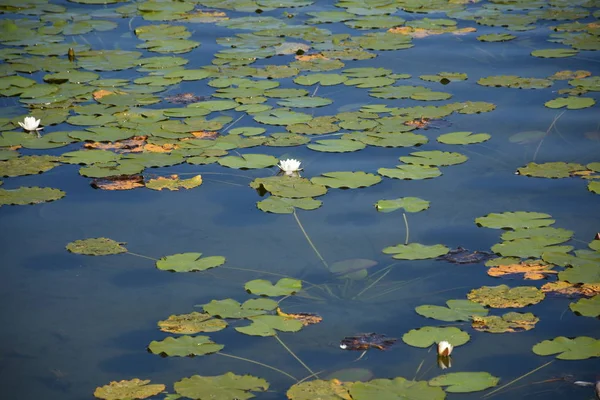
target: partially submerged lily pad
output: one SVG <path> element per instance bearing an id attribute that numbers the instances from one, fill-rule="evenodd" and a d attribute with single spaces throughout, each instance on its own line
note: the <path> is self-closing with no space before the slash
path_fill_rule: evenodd
<path id="1" fill-rule="evenodd" d="M 313 199 L 309 197 L 307 198 L 297 198 L 297 199 L 274 196 L 267 197 L 267 199 L 257 202 L 257 207 L 261 210 L 267 212 L 279 214 L 292 214 L 296 208 L 307 210 L 313 210 L 320 207 L 322 205 L 322 201 Z"/>
<path id="2" fill-rule="evenodd" d="M 485 316 L 490 311 L 480 304 L 469 300 L 459 299 L 461 300 L 450 300 L 446 301 L 447 307 L 432 305 L 422 305 L 415 308 L 415 311 L 422 316 L 448 322 L 453 321 L 468 321 L 477 316 Z"/>
<path id="3" fill-rule="evenodd" d="M 91 255 L 99 256 L 100 255 L 106 255 L 123 253 L 128 252 L 126 248 L 121 245 L 125 243 L 120 243 L 108 238 L 99 237 L 101 238 L 94 238 L 79 240 L 69 243 L 66 247 L 68 251 L 78 254 Z"/>

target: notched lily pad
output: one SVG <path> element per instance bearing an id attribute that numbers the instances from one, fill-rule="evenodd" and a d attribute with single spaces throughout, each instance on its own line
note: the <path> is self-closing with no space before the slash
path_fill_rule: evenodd
<path id="1" fill-rule="evenodd" d="M 16 158 L 12 158 L 5 161 L 0 161 L 0 176 L 11 177 L 43 173 L 59 165 L 60 158 L 54 156 L 44 155 L 39 156 L 24 156 Z"/>
<path id="2" fill-rule="evenodd" d="M 588 317 L 600 317 L 600 294 L 598 294 L 593 297 L 589 299 L 584 298 L 580 300 L 569 305 L 570 309 L 577 314 Z"/>
<path id="3" fill-rule="evenodd" d="M 97 256 L 123 253 L 128 252 L 126 248 L 122 246 L 124 243 L 117 242 L 111 239 L 102 237 L 98 238 L 92 238 L 79 240 L 69 243 L 66 247 L 68 251 L 78 254 L 91 255 Z"/>
<path id="4" fill-rule="evenodd" d="M 225 263 L 225 257 L 219 256 L 201 257 L 202 253 L 182 253 L 163 257 L 156 262 L 157 269 L 179 272 L 203 271 L 209 269 L 217 267 Z"/>
<path id="5" fill-rule="evenodd" d="M 282 278 L 274 285 L 268 280 L 259 279 L 250 281 L 245 284 L 245 288 L 248 292 L 256 295 L 273 297 L 276 296 L 285 296 L 294 294 L 302 289 L 302 283 L 300 280 L 288 278 Z"/>
<path id="6" fill-rule="evenodd" d="M 375 205 L 376 209 L 380 212 L 387 213 L 397 210 L 401 208 L 408 212 L 412 213 L 419 212 L 425 210 L 429 208 L 430 202 L 416 197 L 404 197 L 406 198 L 401 198 L 389 200 L 379 200 Z"/>
<path id="7" fill-rule="evenodd" d="M 145 185 L 147 188 L 160 191 L 164 189 L 167 189 L 171 191 L 176 191 L 182 188 L 187 189 L 191 189 L 200 186 L 202 183 L 202 178 L 200 174 L 196 176 L 188 179 L 180 179 L 177 175 L 173 175 L 169 177 L 159 177 L 155 179 L 151 179 L 146 182 Z"/>
<path id="8" fill-rule="evenodd" d="M 493 333 L 518 332 L 530 330 L 534 328 L 539 319 L 531 313 L 525 313 L 509 312 L 500 317 L 501 316 L 474 316 L 472 320 L 472 326 L 475 330 Z"/>
<path id="9" fill-rule="evenodd" d="M 402 340 L 406 343 L 411 346 L 422 348 L 426 348 L 434 344 L 443 341 L 447 341 L 455 347 L 460 346 L 466 343 L 470 340 L 470 335 L 456 327 L 439 327 L 428 326 L 421 328 L 412 330 L 402 336 Z"/>
<path id="10" fill-rule="evenodd" d="M 101 399 L 108 400 L 135 399 L 143 399 L 157 395 L 165 390 L 165 384 L 149 384 L 151 380 L 141 380 L 136 378 L 131 380 L 113 381 L 109 384 L 98 388 L 94 391 L 94 396 Z"/>
<path id="11" fill-rule="evenodd" d="M 148 347 L 149 350 L 154 354 L 158 354 L 164 356 L 176 356 L 180 357 L 193 356 L 200 356 L 220 351 L 224 346 L 213 342 L 208 336 L 186 336 L 174 337 L 168 337 L 161 341 L 152 341 Z"/>
<path id="12" fill-rule="evenodd" d="M 446 391 L 450 393 L 469 393 L 484 390 L 497 385 L 500 379 L 491 375 L 487 372 L 456 372 L 438 376 L 428 381 L 429 385 L 436 387 L 439 386 L 446 386 Z"/>
<path id="13" fill-rule="evenodd" d="M 450 250 L 445 246 L 440 244 L 428 246 L 417 243 L 412 243 L 407 245 L 401 244 L 384 248 L 382 253 L 389 254 L 393 254 L 393 258 L 398 259 L 413 260 L 417 260 L 433 258 L 446 254 Z"/>
<path id="14" fill-rule="evenodd" d="M 251 321 L 251 325 L 234 328 L 238 332 L 253 336 L 276 336 L 277 331 L 288 332 L 296 332 L 302 329 L 303 324 L 300 320 L 290 319 L 277 315 L 260 315 L 258 316 L 250 317 L 246 318 Z"/>
<path id="15" fill-rule="evenodd" d="M 528 228 L 543 227 L 551 225 L 555 222 L 549 214 L 534 212 L 526 212 L 518 211 L 516 212 L 491 213 L 483 217 L 476 218 L 475 221 L 477 225 L 496 229 L 513 229 Z"/>
<path id="16" fill-rule="evenodd" d="M 543 356 L 557 354 L 556 358 L 563 360 L 581 360 L 596 357 L 600 357 L 600 340 L 595 339 L 590 337 L 582 336 L 571 339 L 566 337 L 561 336 L 550 340 L 545 340 L 535 345 L 532 350 L 535 354 Z"/>
<path id="17" fill-rule="evenodd" d="M 480 304 L 469 300 L 459 299 L 461 300 L 450 300 L 446 301 L 447 307 L 432 305 L 424 305 L 416 307 L 415 311 L 419 314 L 425 317 L 447 322 L 454 321 L 468 321 L 477 316 L 485 316 L 490 311 Z"/>
<path id="18" fill-rule="evenodd" d="M 218 376 L 203 376 L 195 375 L 175 382 L 174 389 L 180 395 L 192 399 L 245 400 L 254 397 L 253 392 L 265 392 L 269 387 L 268 382 L 263 379 L 248 375 L 241 376 L 229 372 Z"/>
<path id="19" fill-rule="evenodd" d="M 312 183 L 335 188 L 353 188 L 368 187 L 376 184 L 381 181 L 381 177 L 360 171 L 356 172 L 344 171 L 339 172 L 332 172 L 324 173 L 320 176 L 311 179 Z"/>

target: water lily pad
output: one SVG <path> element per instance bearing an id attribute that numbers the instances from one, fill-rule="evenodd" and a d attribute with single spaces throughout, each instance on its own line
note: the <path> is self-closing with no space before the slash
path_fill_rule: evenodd
<path id="1" fill-rule="evenodd" d="M 205 313 L 192 312 L 188 314 L 172 315 L 166 320 L 159 321 L 158 325 L 161 331 L 170 333 L 181 334 L 185 334 L 189 335 L 201 332 L 212 332 L 219 331 L 228 326 L 227 322 L 222 319 L 217 319 Z"/>
<path id="2" fill-rule="evenodd" d="M 587 184 L 589 185 L 587 186 L 588 190 L 594 193 L 599 194 L 600 194 L 600 181 L 593 181 Z"/>
<path id="3" fill-rule="evenodd" d="M 258 279 L 250 281 L 245 284 L 245 288 L 248 292 L 256 295 L 273 297 L 278 296 L 283 296 L 295 294 L 297 292 L 302 289 L 302 283 L 300 280 L 288 278 L 281 278 L 274 286 L 269 280 Z"/>
<path id="4" fill-rule="evenodd" d="M 174 389 L 180 395 L 192 399 L 239 400 L 244 400 L 255 396 L 250 392 L 265 392 L 269 387 L 268 382 L 263 379 L 248 375 L 241 376 L 228 372 L 226 374 L 215 376 L 203 376 L 195 375 L 181 380 L 174 383 Z"/>
<path id="5" fill-rule="evenodd" d="M 351 188 L 368 187 L 376 184 L 381 181 L 381 177 L 360 171 L 356 172 L 342 171 L 344 172 L 332 172 L 324 173 L 320 176 L 312 178 L 311 182 L 317 184 L 335 188 Z"/>
<path id="6" fill-rule="evenodd" d="M 600 340 L 584 336 L 577 337 L 572 339 L 560 336 L 551 340 L 545 340 L 535 345 L 532 350 L 535 354 L 543 356 L 557 354 L 556 358 L 563 360 L 581 360 L 593 357 L 600 357 Z"/>
<path id="7" fill-rule="evenodd" d="M 367 146 L 365 144 L 359 141 L 350 140 L 342 139 L 327 139 L 325 140 L 318 140 L 314 143 L 308 144 L 307 147 L 312 150 L 324 152 L 351 152 L 360 150 L 365 148 Z"/>
<path id="8" fill-rule="evenodd" d="M 543 227 L 551 225 L 555 222 L 549 214 L 534 212 L 525 212 L 519 211 L 517 212 L 491 213 L 483 217 L 476 218 L 475 221 L 477 225 L 496 229 L 513 229 L 528 228 Z"/>
<path id="9" fill-rule="evenodd" d="M 442 175 L 441 171 L 436 167 L 421 165 L 415 165 L 409 164 L 407 165 L 397 165 L 395 169 L 385 168 L 379 168 L 378 173 L 384 176 L 397 179 L 412 180 L 430 179 Z"/>
<path id="10" fill-rule="evenodd" d="M 147 348 L 154 354 L 183 357 L 190 356 L 200 356 L 217 352 L 221 350 L 224 346 L 213 342 L 208 336 L 186 336 L 174 337 L 168 337 L 161 341 L 152 341 Z"/>
<path id="11" fill-rule="evenodd" d="M 469 321 L 475 316 L 484 316 L 488 314 L 489 310 L 484 307 L 480 304 L 469 300 L 459 299 L 461 300 L 450 300 L 446 301 L 447 307 L 432 305 L 424 305 L 416 307 L 415 311 L 419 314 L 426 317 L 448 322 L 453 321 Z"/>
<path id="12" fill-rule="evenodd" d="M 0 206 L 5 205 L 17 205 L 36 204 L 58 200 L 65 196 L 65 192 L 61 190 L 53 188 L 27 187 L 22 187 L 15 189 L 0 189 Z"/>
<path id="13" fill-rule="evenodd" d="M 416 197 L 406 197 L 390 200 L 379 200 L 375 205 L 377 211 L 385 213 L 391 212 L 396 210 L 402 208 L 407 212 L 412 212 L 410 213 L 419 212 L 428 209 L 430 202 Z"/>
<path id="14" fill-rule="evenodd" d="M 279 161 L 277 158 L 270 155 L 258 154 L 242 154 L 239 156 L 228 156 L 220 158 L 218 161 L 219 164 L 230 168 L 243 169 L 253 169 L 270 167 L 276 165 Z"/>
<path id="15" fill-rule="evenodd" d="M 325 106 L 333 103 L 334 102 L 330 99 L 319 97 L 298 97 L 300 98 L 295 98 L 278 101 L 277 104 L 283 107 L 308 108 L 313 108 Z"/>
<path id="16" fill-rule="evenodd" d="M 464 163 L 468 158 L 462 154 L 454 152 L 444 152 L 435 150 L 437 151 L 422 151 L 410 153 L 410 155 L 400 157 L 400 161 L 410 164 L 430 166 L 446 166 Z"/>
<path id="17" fill-rule="evenodd" d="M 13 158 L 0 162 L 0 176 L 9 177 L 19 176 L 42 173 L 48 171 L 57 166 L 60 165 L 57 161 L 61 160 L 58 157 L 46 155 L 39 156 L 24 156 L 17 158 Z"/>
<path id="18" fill-rule="evenodd" d="M 257 316 L 247 318 L 252 322 L 251 325 L 240 327 L 236 327 L 235 330 L 241 333 L 253 336 L 274 336 L 278 333 L 275 331 L 290 332 L 296 332 L 302 329 L 303 325 L 301 321 L 287 318 L 276 315 L 261 315 Z"/>
<path id="19" fill-rule="evenodd" d="M 535 50 L 531 52 L 531 55 L 535 57 L 548 58 L 559 58 L 570 57 L 578 54 L 580 51 L 570 48 L 557 48 L 553 49 L 545 49 Z"/>
<path id="20" fill-rule="evenodd" d="M 383 249 L 383 253 L 388 254 L 393 254 L 393 258 L 397 259 L 416 260 L 434 258 L 448 253 L 449 249 L 445 246 L 440 244 L 428 246 L 417 243 L 411 243 L 407 245 L 403 244 L 399 244 L 395 246 L 387 247 Z"/>
<path id="21" fill-rule="evenodd" d="M 487 372 L 457 372 L 438 376 L 428 381 L 429 385 L 436 387 L 439 386 L 446 386 L 446 391 L 450 393 L 469 393 L 484 390 L 497 385 L 500 379 L 491 375 Z"/>
<path id="22" fill-rule="evenodd" d="M 576 302 L 570 304 L 569 306 L 571 310 L 579 315 L 582 315 L 588 317 L 592 317 L 596 318 L 600 316 L 600 294 L 598 294 L 593 297 L 589 299 L 582 298 Z"/>
<path id="23" fill-rule="evenodd" d="M 593 98 L 585 97 L 567 96 L 569 97 L 558 97 L 543 104 L 547 107 L 555 109 L 565 107 L 568 109 L 580 109 L 587 108 L 593 106 L 596 102 Z"/>
<path id="24" fill-rule="evenodd" d="M 286 394 L 288 399 L 293 400 L 311 400 L 315 399 L 330 400 L 351 399 L 347 388 L 338 379 L 326 380 L 317 379 L 310 381 L 293 384 Z"/>
<path id="25" fill-rule="evenodd" d="M 443 341 L 447 341 L 455 347 L 460 346 L 466 343 L 470 340 L 470 335 L 456 327 L 439 327 L 428 326 L 412 330 L 403 335 L 402 340 L 406 343 L 411 346 L 422 348 L 426 348 L 434 344 Z"/>
<path id="26" fill-rule="evenodd" d="M 566 253 L 572 250 L 573 246 L 556 246 L 554 245 L 566 241 L 562 238 L 553 237 L 535 236 L 537 237 L 516 239 L 511 241 L 506 241 L 492 246 L 492 251 L 505 257 L 519 257 L 524 258 L 541 257 L 544 252 L 559 252 Z"/>
<path id="27" fill-rule="evenodd" d="M 506 285 L 500 285 L 494 287 L 484 286 L 478 289 L 474 289 L 468 293 L 467 298 L 480 304 L 494 308 L 521 308 L 533 304 L 537 304 L 545 298 L 545 294 L 535 287 L 525 286 L 510 288 Z"/>
<path id="28" fill-rule="evenodd" d="M 123 253 L 128 252 L 126 248 L 121 245 L 125 243 L 120 243 L 108 238 L 99 237 L 101 238 L 92 238 L 74 241 L 66 245 L 67 250 L 73 253 L 79 254 L 100 256 L 101 255 L 106 255 Z"/>
<path id="29" fill-rule="evenodd" d="M 465 131 L 461 132 L 454 132 L 441 135 L 437 139 L 438 142 L 446 144 L 459 144 L 464 145 L 468 144 L 481 143 L 486 141 L 490 139 L 492 136 L 486 133 L 473 134 L 472 132 Z"/>
<path id="30" fill-rule="evenodd" d="M 308 86 L 318 84 L 322 86 L 331 86 L 336 85 L 342 83 L 348 79 L 346 76 L 339 74 L 315 73 L 317 74 L 302 75 L 295 78 L 294 81 L 296 84 Z"/>
<path id="31" fill-rule="evenodd" d="M 368 274 L 367 269 L 375 266 L 379 263 L 375 261 L 367 259 L 347 259 L 330 264 L 329 271 L 335 275 L 340 279 L 361 280 L 367 277 Z"/>
<path id="32" fill-rule="evenodd" d="M 258 190 L 264 190 L 271 193 L 272 195 L 285 198 L 304 198 L 321 196 L 327 192 L 327 188 L 323 185 L 315 184 L 305 178 L 282 176 L 273 176 L 275 177 L 258 178 L 250 183 L 251 187 Z"/>
<path id="33" fill-rule="evenodd" d="M 313 199 L 309 197 L 307 198 L 300 198 L 294 199 L 275 196 L 271 196 L 264 200 L 257 202 L 257 207 L 262 211 L 280 214 L 290 214 L 294 212 L 295 208 L 299 208 L 305 210 L 313 210 L 320 207 L 322 205 L 322 201 Z"/>
<path id="34" fill-rule="evenodd" d="M 141 380 L 136 378 L 131 380 L 114 381 L 107 385 L 96 388 L 93 395 L 97 398 L 108 400 L 135 399 L 144 399 L 159 394 L 165 390 L 165 384 L 149 384 L 151 380 Z"/>
<path id="35" fill-rule="evenodd" d="M 157 269 L 179 272 L 203 271 L 209 269 L 217 267 L 225 263 L 225 257 L 219 256 L 201 257 L 202 253 L 181 253 L 179 254 L 171 255 L 163 257 L 156 262 Z"/>
<path id="36" fill-rule="evenodd" d="M 386 399 L 413 399 L 442 400 L 446 397 L 445 393 L 441 388 L 429 386 L 426 381 L 421 381 L 409 380 L 402 377 L 397 377 L 393 379 L 376 379 L 366 382 L 356 382 L 349 387 L 349 391 L 352 399 L 357 400 Z M 348 399 L 348 397 L 343 397 L 335 396 L 338 398 Z M 335 399 L 334 396 L 331 400 Z"/>
<path id="37" fill-rule="evenodd" d="M 271 310 L 273 308 L 263 308 L 256 304 L 251 302 L 257 300 L 249 300 L 243 304 L 240 303 L 232 299 L 227 299 L 223 300 L 213 300 L 209 303 L 203 305 L 203 311 L 214 317 L 223 318 L 233 318 L 238 319 L 265 314 L 265 311 Z M 249 302 L 249 305 L 245 304 Z"/>
<path id="38" fill-rule="evenodd" d="M 254 120 L 261 123 L 271 125 L 290 125 L 300 123 L 304 123 L 308 122 L 314 118 L 310 115 L 296 112 L 283 109 L 276 109 L 263 113 L 259 113 L 254 116 Z"/>
<path id="39" fill-rule="evenodd" d="M 472 322 L 472 326 L 475 330 L 493 333 L 518 332 L 530 330 L 534 328 L 539 319 L 531 313 L 523 313 L 509 312 L 500 317 L 501 316 L 474 316 Z"/>
<path id="40" fill-rule="evenodd" d="M 535 177 L 552 178 L 565 178 L 570 176 L 574 172 L 587 170 L 586 166 L 576 163 L 554 162 L 550 162 L 539 164 L 532 162 L 523 167 L 517 169 L 518 174 Z"/>
<path id="41" fill-rule="evenodd" d="M 117 154 L 108 151 L 100 150 L 78 150 L 76 151 L 68 152 L 62 154 L 61 162 L 72 164 L 88 165 L 98 163 L 105 163 L 119 160 L 121 156 Z"/>
<path id="42" fill-rule="evenodd" d="M 484 42 L 500 42 L 512 40 L 516 38 L 516 36 L 506 33 L 501 33 L 499 34 L 491 34 L 481 35 L 477 37 L 477 40 Z"/>
<path id="43" fill-rule="evenodd" d="M 159 177 L 156 179 L 151 179 L 146 182 L 145 185 L 147 188 L 160 191 L 160 190 L 167 189 L 172 191 L 176 191 L 182 188 L 189 189 L 200 186 L 202 183 L 202 178 L 200 174 L 196 176 L 188 179 L 181 179 L 176 175 L 169 177 Z"/>

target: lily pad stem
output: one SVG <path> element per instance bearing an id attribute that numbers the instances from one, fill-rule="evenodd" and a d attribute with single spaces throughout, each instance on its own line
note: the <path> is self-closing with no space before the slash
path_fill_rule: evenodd
<path id="1" fill-rule="evenodd" d="M 495 393 L 524 378 L 532 374 L 545 367 L 554 362 L 554 360 L 552 360 L 541 366 L 536 368 L 529 372 L 517 378 L 498 388 L 490 392 L 485 394 L 482 398 L 486 398 L 491 396 Z"/>
<path id="2" fill-rule="evenodd" d="M 406 215 L 407 214 L 403 213 L 403 217 L 406 229 L 406 234 L 405 245 L 407 245 L 409 241 L 409 228 Z"/>
<path id="3" fill-rule="evenodd" d="M 318 250 L 315 246 L 305 230 L 299 219 L 295 210 L 295 208 L 293 214 L 296 221 L 301 230 L 309 244 L 312 248 L 325 267 L 325 268 L 329 270 L 329 266 Z"/>
<path id="4" fill-rule="evenodd" d="M 318 379 L 318 374 L 312 371 L 292 350 L 280 339 L 278 335 L 274 335 L 275 339 L 296 359 L 311 375 L 317 377 Z"/>
<path id="5" fill-rule="evenodd" d="M 270 369 L 278 372 L 298 382 L 298 379 L 291 375 L 279 369 L 263 363 L 249 359 L 224 353 L 220 352 L 215 353 L 215 354 L 232 358 L 256 364 Z"/>
<path id="6" fill-rule="evenodd" d="M 155 261 L 159 260 L 158 259 L 143 255 L 135 253 L 128 251 L 125 253 L 128 254 L 139 257 Z"/>
<path id="7" fill-rule="evenodd" d="M 377 279 L 357 294 L 353 299 L 354 299 L 358 298 L 368 290 L 374 286 L 382 279 L 391 271 L 391 268 L 389 269 Z"/>

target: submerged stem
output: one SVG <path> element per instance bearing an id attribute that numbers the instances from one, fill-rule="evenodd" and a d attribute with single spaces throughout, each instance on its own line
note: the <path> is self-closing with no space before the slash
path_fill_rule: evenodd
<path id="1" fill-rule="evenodd" d="M 556 116 L 550 125 L 545 134 L 540 141 L 535 151 L 532 160 L 534 163 L 535 161 L 538 153 L 541 147 L 541 146 L 545 139 L 550 133 L 550 132 L 555 125 L 558 120 L 565 112 L 566 111 L 562 111 L 559 115 Z"/>
<path id="2" fill-rule="evenodd" d="M 316 247 L 308 235 L 300 221 L 295 210 L 292 212 L 297 223 L 309 244 L 312 248 L 325 267 L 329 270 L 329 266 Z"/>
<path id="3" fill-rule="evenodd" d="M 541 366 L 536 368 L 529 372 L 517 378 L 498 388 L 482 396 L 482 398 L 490 397 L 491 396 L 495 393 L 524 378 L 551 364 L 555 360 L 552 360 Z"/>
<path id="4" fill-rule="evenodd" d="M 318 374 L 312 371 L 295 353 L 280 339 L 278 335 L 274 335 L 275 339 L 296 359 L 311 375 L 312 376 L 314 376 L 318 378 Z"/>
<path id="5" fill-rule="evenodd" d="M 409 241 L 409 228 L 406 215 L 407 214 L 403 213 L 403 217 L 406 229 L 406 234 L 405 245 L 407 245 Z"/>
<path id="6" fill-rule="evenodd" d="M 128 254 L 139 257 L 149 259 L 155 261 L 159 260 L 158 259 L 143 255 L 135 253 L 128 251 L 125 253 Z"/>
<path id="7" fill-rule="evenodd" d="M 291 375 L 277 368 L 260 362 L 245 358 L 228 354 L 220 352 L 215 353 L 215 354 L 232 358 L 252 363 L 265 367 L 278 372 L 298 382 L 298 379 Z"/>
<path id="8" fill-rule="evenodd" d="M 359 297 L 364 293 L 375 285 L 382 279 L 390 272 L 391 272 L 391 268 L 390 268 L 383 274 L 369 285 L 357 294 L 354 298 L 355 299 Z"/>

